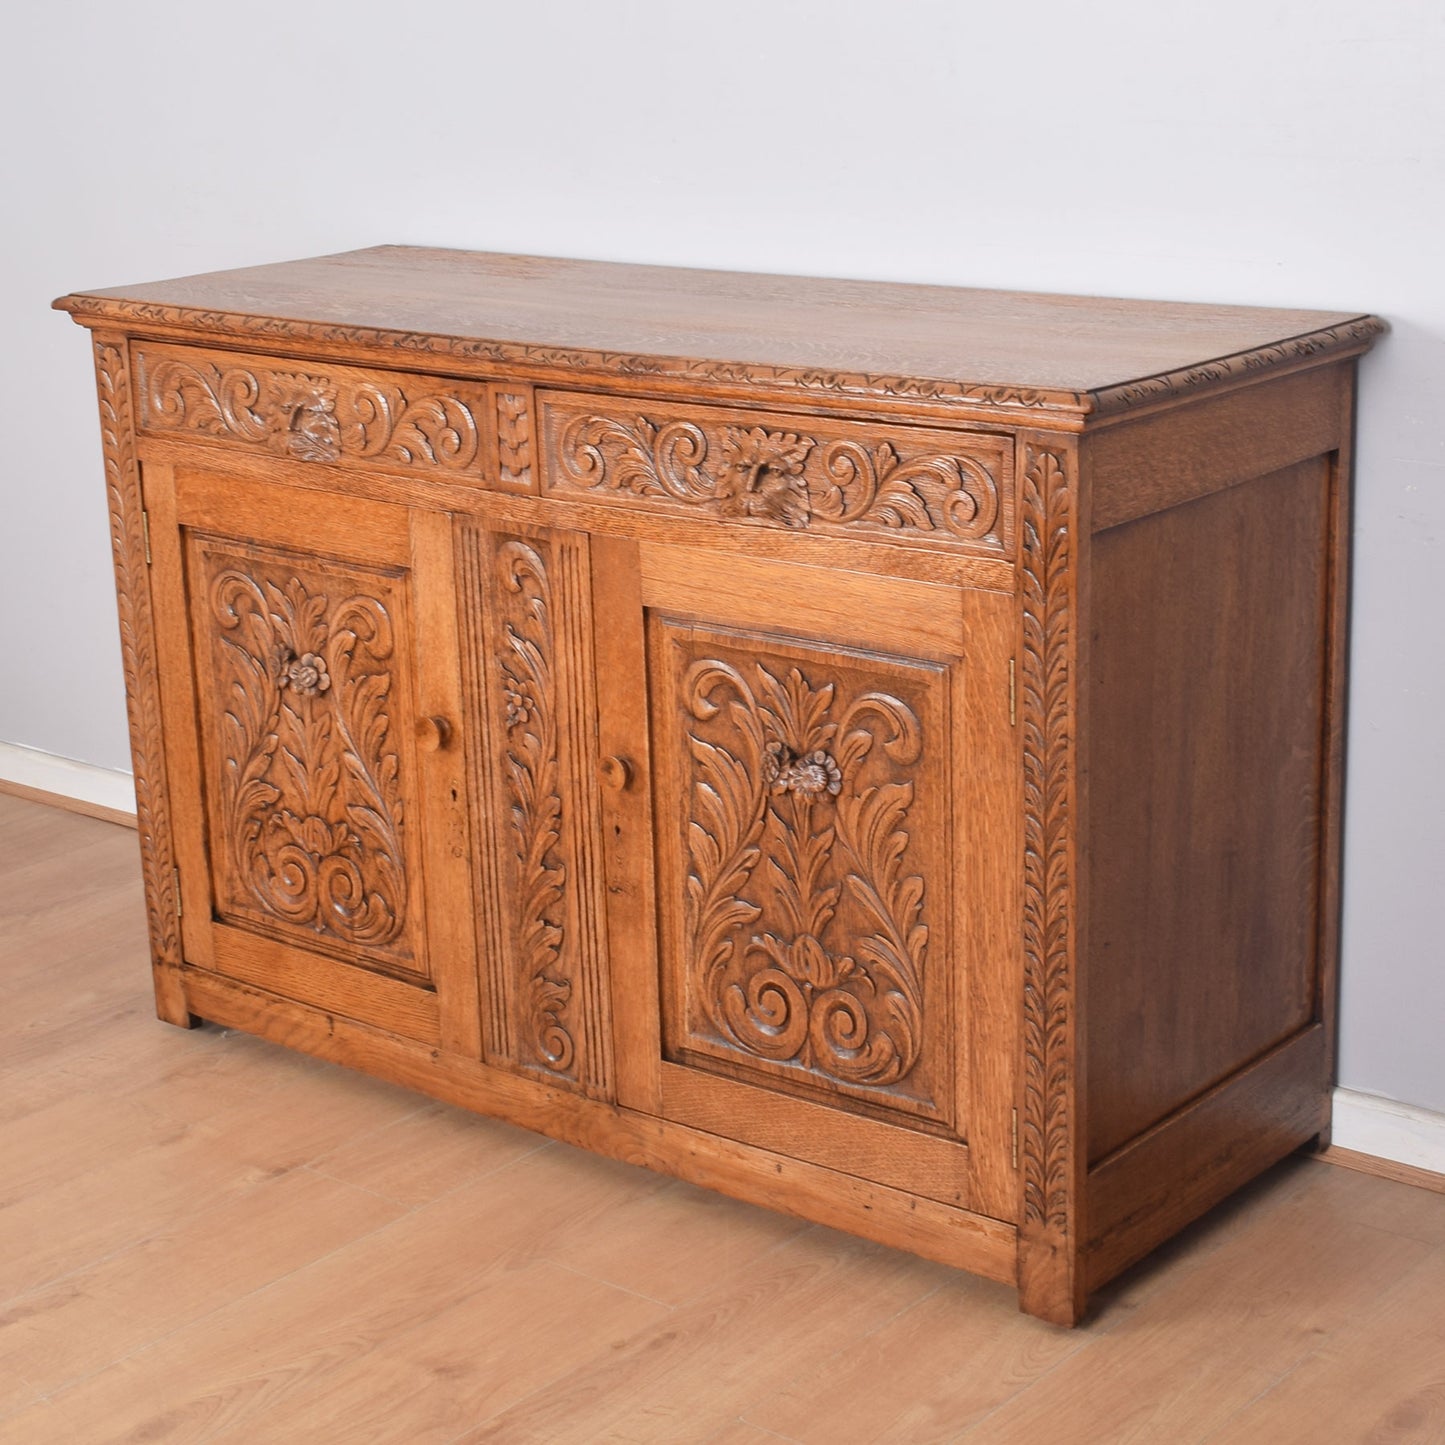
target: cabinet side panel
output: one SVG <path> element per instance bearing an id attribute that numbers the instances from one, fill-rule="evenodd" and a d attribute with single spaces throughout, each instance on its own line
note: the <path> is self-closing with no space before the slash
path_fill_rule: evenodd
<path id="1" fill-rule="evenodd" d="M 99 335 L 94 344 L 105 473 L 111 524 L 112 546 L 143 873 L 158 1016 L 183 1027 L 191 1022 L 179 976 L 181 950 L 174 861 L 166 783 L 155 641 L 139 470 L 136 459 L 131 385 L 124 344 Z"/>
<path id="2" fill-rule="evenodd" d="M 1101 533 L 1094 538 L 1094 617 L 1088 757 L 1093 844 L 1089 874 L 1089 1157 L 1096 1162 L 1174 1110 L 1303 1028 L 1316 1014 L 1321 785 L 1323 766 L 1330 460 L 1320 457 Z"/>

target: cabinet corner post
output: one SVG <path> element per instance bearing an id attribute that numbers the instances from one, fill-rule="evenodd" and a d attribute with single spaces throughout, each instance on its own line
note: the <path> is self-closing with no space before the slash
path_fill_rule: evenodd
<path id="1" fill-rule="evenodd" d="M 1085 1158 L 1082 1130 L 1078 859 L 1075 845 L 1080 829 L 1080 772 L 1077 755 L 1081 627 L 1077 463 L 1073 442 L 1055 436 L 1020 436 L 1021 623 L 1018 704 L 1023 783 L 1022 937 L 1023 997 L 1019 1098 L 1020 1194 L 1018 1220 L 1018 1284 L 1021 1309 L 1059 1324 L 1074 1324 L 1083 1312 L 1082 1217 Z"/>
<path id="2" fill-rule="evenodd" d="M 180 970 L 182 957 L 175 861 L 166 786 L 154 618 L 149 577 L 149 545 L 136 450 L 133 395 L 125 338 L 102 332 L 93 337 L 104 463 L 137 810 L 137 817 L 158 1017 L 187 1028 L 193 1021 L 185 1002 Z"/>

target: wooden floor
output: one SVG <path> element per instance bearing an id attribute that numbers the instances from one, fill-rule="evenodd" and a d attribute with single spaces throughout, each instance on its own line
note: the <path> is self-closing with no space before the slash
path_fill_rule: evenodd
<path id="1" fill-rule="evenodd" d="M 927 1442 L 1268 1442 L 1445 1442 L 1445 1195 L 1303 1159 L 1292 1160 L 1112 1288 L 1085 1328 L 1067 1333 L 1018 1315 L 1012 1291 L 484 1121 L 235 1033 L 167 1028 L 151 1016 L 134 833 L 0 795 L 0 1440 L 8 1442 L 507 1442 Z"/>

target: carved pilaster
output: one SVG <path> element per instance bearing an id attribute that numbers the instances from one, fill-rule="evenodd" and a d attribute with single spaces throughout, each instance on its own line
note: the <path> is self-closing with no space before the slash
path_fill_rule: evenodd
<path id="1" fill-rule="evenodd" d="M 483 720 L 482 753 L 474 770 L 473 789 L 482 802 L 478 815 L 492 818 L 494 845 L 480 881 L 485 920 L 484 967 L 488 998 L 486 1051 L 489 1060 L 602 1096 L 609 1092 L 609 1020 L 602 964 L 602 906 L 596 869 L 596 799 L 590 768 L 594 751 L 586 745 L 592 702 L 586 553 L 578 539 L 559 535 L 501 535 L 467 527 L 461 535 L 461 569 L 473 615 L 467 662 L 475 716 Z"/>
<path id="2" fill-rule="evenodd" d="M 1019 1140 L 1022 1195 L 1019 1231 L 1020 1296 L 1027 1311 L 1072 1324 L 1082 1304 L 1082 1278 L 1073 1256 L 1080 1235 L 1078 1172 L 1082 1169 L 1076 1112 L 1077 1027 L 1075 949 L 1077 926 L 1074 844 L 1077 821 L 1077 778 L 1078 524 L 1071 452 L 1025 441 L 1022 447 L 1020 524 L 1022 612 L 1020 707 L 1024 802 L 1023 935 L 1024 993 L 1022 1078 Z"/>
<path id="3" fill-rule="evenodd" d="M 177 974 L 182 960 L 173 848 L 167 795 L 155 637 L 149 582 L 140 475 L 135 452 L 133 400 L 124 342 L 99 336 L 94 343 L 105 475 L 110 514 L 112 547 L 148 924 L 159 1017 L 185 1027 L 191 1023 Z"/>

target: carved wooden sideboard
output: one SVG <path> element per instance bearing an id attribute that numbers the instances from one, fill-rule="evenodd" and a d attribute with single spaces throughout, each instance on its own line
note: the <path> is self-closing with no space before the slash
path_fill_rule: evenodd
<path id="1" fill-rule="evenodd" d="M 1025 1310 L 1073 1323 L 1091 1291 L 1287 1152 L 1328 1132 L 1335 977 L 1349 448 L 1355 361 L 1382 326 L 1372 317 L 883 286 L 390 247 L 70 297 L 56 303 L 93 329 L 156 994 L 161 1018 L 242 1028 L 579 1144 L 1016 1284 Z"/>

